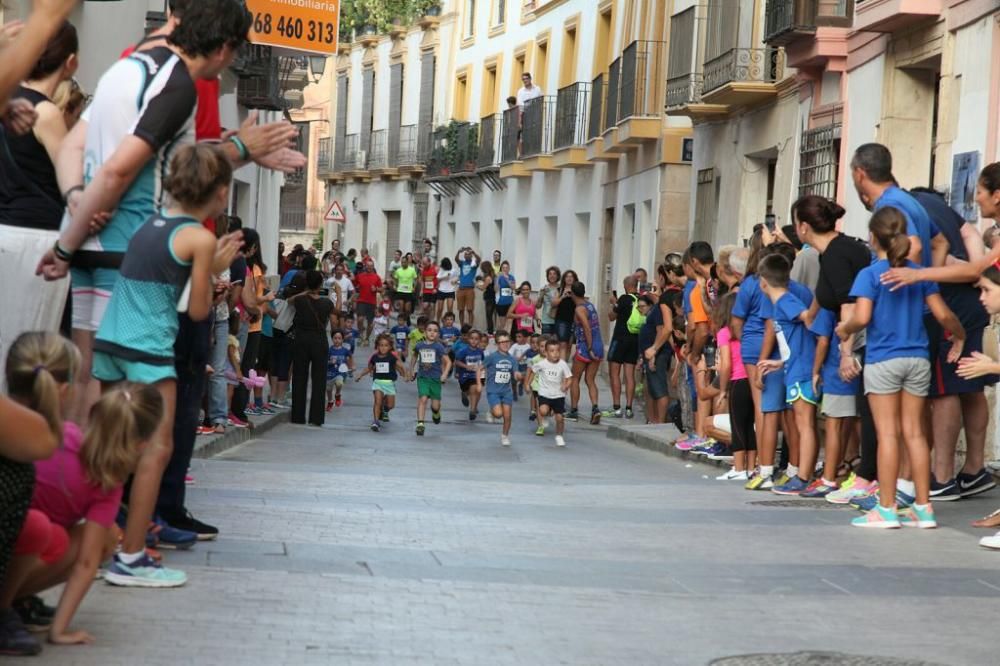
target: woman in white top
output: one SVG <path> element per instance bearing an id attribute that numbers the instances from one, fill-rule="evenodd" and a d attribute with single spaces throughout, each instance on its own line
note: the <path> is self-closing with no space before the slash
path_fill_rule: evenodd
<path id="1" fill-rule="evenodd" d="M 437 305 L 436 316 L 439 322 L 443 317 L 444 313 L 454 311 L 455 295 L 459 274 L 458 269 L 453 267 L 451 260 L 447 256 L 441 260 L 439 265 L 438 280 L 438 301 Z"/>

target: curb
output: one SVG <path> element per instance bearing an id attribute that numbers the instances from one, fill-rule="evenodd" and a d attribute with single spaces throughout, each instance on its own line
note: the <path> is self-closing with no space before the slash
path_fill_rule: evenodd
<path id="1" fill-rule="evenodd" d="M 608 425 L 607 435 L 609 439 L 626 442 L 635 446 L 693 463 L 698 463 L 717 468 L 727 468 L 731 466 L 730 462 L 724 461 L 711 460 L 706 456 L 693 454 L 687 451 L 679 451 L 674 447 L 672 441 L 681 436 L 672 425 L 657 426 L 657 430 L 664 432 L 667 428 L 671 434 L 666 437 L 639 430 L 636 426 L 629 427 L 614 425 Z M 640 427 L 651 428 L 648 426 L 638 426 Z"/>
<path id="2" fill-rule="evenodd" d="M 241 428 L 229 427 L 225 434 L 212 436 L 198 436 L 192 458 L 204 459 L 211 458 L 261 435 L 290 420 L 290 411 L 286 410 L 273 415 L 251 417 L 254 428 Z"/>

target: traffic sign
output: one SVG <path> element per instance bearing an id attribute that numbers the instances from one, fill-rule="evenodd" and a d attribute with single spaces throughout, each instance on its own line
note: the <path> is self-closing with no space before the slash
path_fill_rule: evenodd
<path id="1" fill-rule="evenodd" d="M 324 221 L 329 222 L 346 223 L 346 217 L 340 204 L 337 200 L 333 200 L 324 216 Z"/>
<path id="2" fill-rule="evenodd" d="M 250 43 L 290 48 L 302 51 L 331 55 L 336 54 L 338 46 L 340 0 L 314 0 L 292 3 L 285 0 L 246 0 L 253 19 L 250 34 Z"/>

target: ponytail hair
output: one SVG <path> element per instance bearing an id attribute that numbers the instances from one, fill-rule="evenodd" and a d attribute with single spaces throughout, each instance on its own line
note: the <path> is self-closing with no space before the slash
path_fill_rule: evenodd
<path id="1" fill-rule="evenodd" d="M 792 219 L 809 225 L 814 232 L 821 234 L 835 231 L 837 221 L 845 215 L 845 209 L 834 201 L 817 195 L 805 195 L 794 202 L 791 208 Z"/>
<path id="2" fill-rule="evenodd" d="M 63 420 L 62 415 L 61 385 L 71 384 L 79 371 L 81 360 L 80 352 L 70 341 L 55 333 L 45 332 L 28 332 L 20 335 L 11 346 L 6 363 L 6 379 L 10 396 L 22 404 L 43 416 L 58 441 L 62 441 Z"/>
<path id="3" fill-rule="evenodd" d="M 907 226 L 906 219 L 901 211 L 891 206 L 887 206 L 875 212 L 869 223 L 869 229 L 881 249 L 886 252 L 888 261 L 892 267 L 901 267 L 906 265 L 911 243 L 906 233 Z"/>
<path id="4" fill-rule="evenodd" d="M 130 383 L 123 383 L 104 393 L 90 411 L 90 424 L 79 453 L 80 459 L 89 481 L 107 492 L 124 483 L 133 471 L 140 455 L 139 445 L 153 437 L 163 417 L 163 400 L 158 390 L 151 385 Z"/>

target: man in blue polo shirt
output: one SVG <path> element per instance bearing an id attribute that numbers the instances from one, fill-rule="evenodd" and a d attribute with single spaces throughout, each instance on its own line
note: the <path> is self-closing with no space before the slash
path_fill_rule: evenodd
<path id="1" fill-rule="evenodd" d="M 475 290 L 477 270 L 481 260 L 478 254 L 469 247 L 464 247 L 456 254 L 455 261 L 459 271 L 459 282 L 457 292 L 457 305 L 460 325 L 467 324 L 474 325 Z"/>

